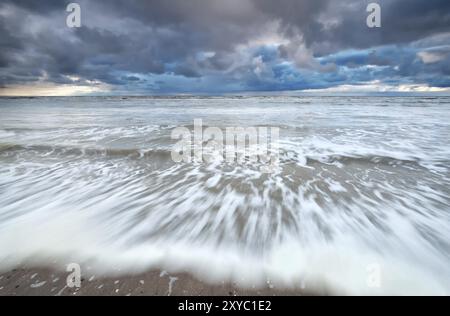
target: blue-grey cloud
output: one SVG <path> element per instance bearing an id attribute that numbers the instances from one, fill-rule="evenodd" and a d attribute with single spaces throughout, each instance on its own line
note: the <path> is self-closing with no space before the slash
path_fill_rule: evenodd
<path id="1" fill-rule="evenodd" d="M 80 0 L 82 11 L 82 28 L 70 29 L 65 24 L 67 1 L 15 1 L 5 0 L 0 5 L 0 88 L 34 82 L 87 85 L 100 82 L 111 85 L 115 91 L 135 93 L 216 93 L 251 91 L 278 91 L 316 89 L 379 82 L 391 85 L 420 84 L 438 87 L 450 87 L 450 2 L 446 0 L 393 0 L 382 3 L 382 28 L 370 29 L 365 25 L 367 1 L 293 0 L 219 0 L 121 1 L 117 0 L 103 1 Z"/>

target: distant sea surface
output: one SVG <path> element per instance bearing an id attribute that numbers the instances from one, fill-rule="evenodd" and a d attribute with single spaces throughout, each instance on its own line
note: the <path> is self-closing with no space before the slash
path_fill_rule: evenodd
<path id="1" fill-rule="evenodd" d="M 69 97 L 65 98 L 0 98 L 0 270 L 21 262 L 44 264 L 76 262 L 101 271 L 142 271 L 153 268 L 190 272 L 212 282 L 230 279 L 241 284 L 256 285 L 269 281 L 280 287 L 326 287 L 337 293 L 356 294 L 450 294 L 450 98 L 400 97 L 276 97 L 210 98 Z M 278 168 L 272 173 L 262 173 L 257 163 L 174 163 L 170 153 L 176 141 L 170 138 L 173 128 L 183 126 L 192 129 L 194 119 L 202 119 L 203 125 L 221 128 L 259 126 L 280 128 L 280 156 Z"/>

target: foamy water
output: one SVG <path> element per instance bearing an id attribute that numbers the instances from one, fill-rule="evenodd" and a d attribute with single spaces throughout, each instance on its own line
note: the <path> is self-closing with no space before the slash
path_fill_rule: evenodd
<path id="1" fill-rule="evenodd" d="M 329 290 L 347 294 L 450 294 L 450 98 L 263 97 L 256 98 L 85 98 L 0 99 L 0 269 L 28 261 L 38 264 L 81 263 L 105 273 L 136 271 L 157 268 L 173 271 L 189 271 L 212 282 L 230 279 L 244 285 L 263 285 L 268 281 L 278 287 L 312 288 L 325 286 Z M 170 153 L 175 143 L 170 137 L 172 129 L 181 126 L 191 127 L 195 119 L 202 119 L 204 125 L 224 128 L 238 126 L 280 127 L 280 156 L 278 168 L 269 174 L 261 172 L 259 163 L 173 163 Z M 375 287 L 370 281 L 374 267 L 379 270 L 380 282 Z"/>

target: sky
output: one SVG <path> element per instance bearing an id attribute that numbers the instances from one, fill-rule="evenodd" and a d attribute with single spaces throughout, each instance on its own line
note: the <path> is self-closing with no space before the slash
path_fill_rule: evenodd
<path id="1" fill-rule="evenodd" d="M 87 94 L 130 95 L 201 94 L 247 94 L 346 93 L 413 93 L 450 94 L 450 0 L 186 0 L 79 0 L 81 11 L 81 28 L 71 28 L 66 25 L 66 5 L 72 1 L 50 0 L 1 0 L 0 8 L 0 95 L 83 95 Z M 369 28 L 366 23 L 367 15 L 366 8 L 370 2 L 378 2 L 381 7 L 381 28 Z"/>

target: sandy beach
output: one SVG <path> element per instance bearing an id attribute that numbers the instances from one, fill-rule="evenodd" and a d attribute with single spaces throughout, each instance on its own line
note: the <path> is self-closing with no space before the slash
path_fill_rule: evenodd
<path id="1" fill-rule="evenodd" d="M 69 273 L 47 268 L 31 268 L 23 267 L 13 269 L 9 271 L 0 273 L 0 296 L 128 296 L 287 296 L 309 296 L 315 294 L 311 291 L 300 289 L 279 289 L 268 283 L 266 287 L 241 288 L 232 282 L 221 282 L 213 284 L 197 279 L 187 273 L 171 274 L 165 271 L 155 270 L 140 274 L 111 277 L 98 277 L 92 273 L 88 273 L 81 278 L 81 288 L 68 288 L 66 280 Z"/>

